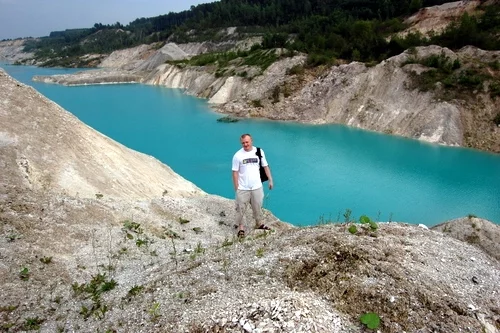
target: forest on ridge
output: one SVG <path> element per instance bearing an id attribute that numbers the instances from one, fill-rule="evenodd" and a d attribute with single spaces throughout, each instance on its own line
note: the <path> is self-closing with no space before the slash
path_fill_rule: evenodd
<path id="1" fill-rule="evenodd" d="M 28 39 L 25 43 L 25 52 L 34 52 L 36 60 L 60 59 L 48 65 L 63 65 L 73 58 L 88 54 L 108 54 L 115 50 L 133 47 L 142 44 L 158 43 L 159 48 L 167 42 L 183 43 L 208 41 L 221 42 L 228 38 L 245 38 L 253 36 L 263 36 L 263 41 L 259 47 L 264 49 L 281 48 L 308 54 L 310 66 L 330 63 L 335 59 L 344 59 L 348 61 L 379 62 L 412 47 L 430 45 L 438 45 L 456 50 L 468 44 L 486 50 L 500 50 L 500 3 L 482 3 L 477 15 L 465 14 L 441 33 L 425 36 L 417 32 L 404 35 L 397 35 L 407 27 L 404 23 L 405 18 L 423 8 L 449 2 L 440 0 L 246 0 L 222 0 L 216 2 L 201 4 L 181 12 L 164 14 L 147 18 L 138 18 L 126 25 L 119 22 L 109 25 L 95 23 L 93 27 L 51 32 L 49 36 L 35 39 Z M 235 27 L 237 33 L 230 36 L 220 33 L 221 29 Z"/>

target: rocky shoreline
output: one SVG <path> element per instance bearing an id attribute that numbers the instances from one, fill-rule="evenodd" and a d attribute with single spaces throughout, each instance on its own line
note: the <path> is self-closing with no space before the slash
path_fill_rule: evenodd
<path id="1" fill-rule="evenodd" d="M 496 153 L 500 153 L 500 128 L 491 121 L 500 107 L 499 99 L 493 99 L 485 92 L 476 94 L 475 100 L 442 100 L 436 97 L 439 92 L 425 92 L 411 87 L 412 76 L 426 70 L 422 65 L 406 64 L 410 58 L 424 58 L 433 55 L 445 55 L 451 59 L 480 59 L 486 61 L 500 56 L 500 51 L 484 51 L 468 47 L 458 52 L 435 46 L 417 48 L 415 53 L 404 52 L 373 67 L 357 62 L 332 67 L 323 73 L 288 74 L 292 68 L 304 65 L 305 57 L 301 55 L 277 61 L 261 74 L 256 68 L 232 68 L 228 71 L 249 73 L 247 77 L 231 76 L 218 76 L 211 67 L 182 67 L 161 63 L 166 59 L 176 59 L 189 56 L 180 46 L 168 44 L 154 53 L 149 49 L 149 58 L 139 61 L 136 57 L 143 57 L 148 48 L 141 45 L 140 52 L 136 49 L 116 51 L 105 60 L 106 68 L 50 77 L 35 77 L 33 80 L 67 85 L 136 82 L 182 89 L 188 94 L 207 99 L 212 108 L 218 112 L 236 117 L 249 117 L 301 122 L 311 124 L 335 123 L 445 145 L 470 147 Z M 378 82 L 388 82 L 382 86 Z"/>

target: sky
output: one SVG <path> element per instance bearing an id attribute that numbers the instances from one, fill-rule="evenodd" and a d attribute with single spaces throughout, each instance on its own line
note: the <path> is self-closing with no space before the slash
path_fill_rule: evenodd
<path id="1" fill-rule="evenodd" d="M 75 28 L 92 28 L 95 23 L 112 24 L 119 22 L 126 25 L 137 18 L 154 16 L 187 10 L 193 5 L 214 2 L 214 0 L 0 0 L 0 39 L 13 39 L 23 37 L 37 37 L 48 36 L 51 31 L 57 31 Z"/>

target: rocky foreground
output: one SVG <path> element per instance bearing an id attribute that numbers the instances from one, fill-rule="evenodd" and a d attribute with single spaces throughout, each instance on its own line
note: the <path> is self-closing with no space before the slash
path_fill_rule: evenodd
<path id="1" fill-rule="evenodd" d="M 500 328 L 500 227 L 488 221 L 473 217 L 447 222 L 433 230 L 403 223 L 377 223 L 377 231 L 360 225 L 355 235 L 349 232 L 350 224 L 295 228 L 266 212 L 266 223 L 274 228 L 273 232 L 254 230 L 244 240 L 237 240 L 233 226 L 234 206 L 231 200 L 207 194 L 152 157 L 130 150 L 88 127 L 54 103 L 0 71 L 0 272 L 0 329 L 6 332 L 38 330 L 44 332 L 362 332 L 368 331 L 358 318 L 371 311 L 380 317 L 379 332 L 498 332 Z"/>

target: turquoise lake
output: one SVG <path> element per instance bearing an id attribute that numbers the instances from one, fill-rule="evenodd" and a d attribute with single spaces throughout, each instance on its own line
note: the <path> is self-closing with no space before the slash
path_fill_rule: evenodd
<path id="1" fill-rule="evenodd" d="M 32 76 L 74 72 L 76 69 L 49 69 L 1 64 L 3 68 L 14 78 L 33 87 L 95 129 L 131 148 L 154 156 L 208 193 L 234 198 L 231 179 L 231 160 L 234 152 L 240 148 L 239 138 L 242 133 L 251 133 L 254 138 L 254 145 L 264 148 L 273 173 L 276 188 L 271 191 L 266 190 L 265 208 L 269 209 L 280 219 L 300 226 L 313 225 L 323 221 L 343 221 L 345 209 L 351 209 L 353 218 L 366 215 L 377 221 L 393 221 L 424 224 L 428 226 L 471 214 L 500 224 L 500 155 L 461 148 L 440 146 L 403 138 L 355 129 L 340 125 L 308 125 L 260 120 L 243 120 L 236 123 L 220 123 L 215 121 L 222 116 L 210 110 L 206 100 L 185 95 L 181 90 L 155 86 L 132 84 L 67 87 L 30 81 Z"/>

